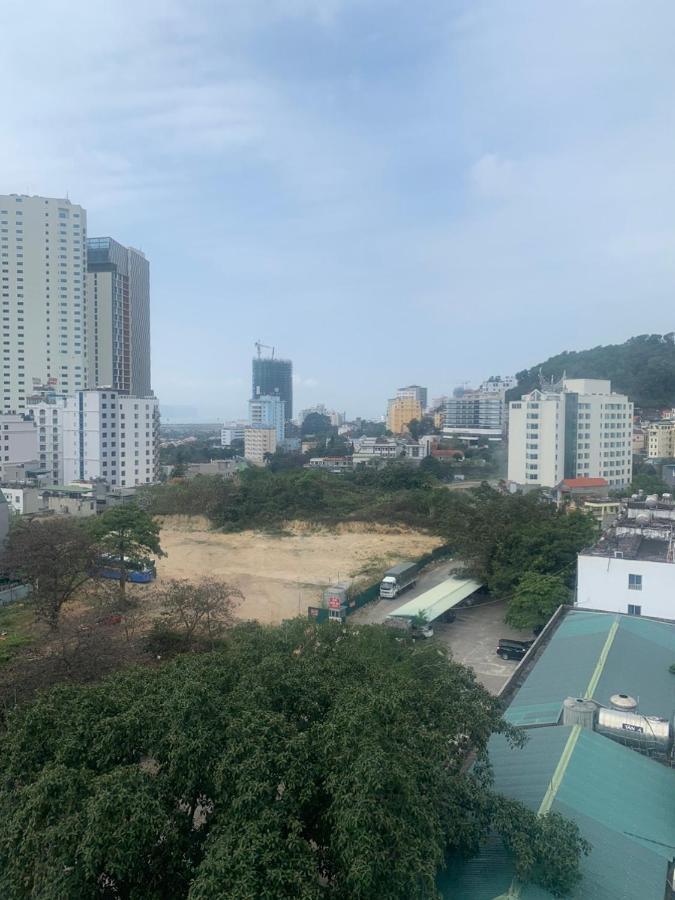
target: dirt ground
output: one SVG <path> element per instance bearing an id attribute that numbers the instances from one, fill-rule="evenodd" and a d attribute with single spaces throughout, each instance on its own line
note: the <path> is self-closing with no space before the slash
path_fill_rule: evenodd
<path id="1" fill-rule="evenodd" d="M 375 581 L 383 570 L 401 560 L 418 557 L 430 551 L 441 543 L 437 537 L 404 529 L 359 524 L 339 526 L 333 529 L 315 529 L 302 523 L 288 524 L 279 535 L 253 531 L 225 534 L 210 531 L 207 521 L 198 517 L 167 517 L 162 521 L 161 544 L 167 555 L 158 561 L 158 582 L 170 577 L 196 579 L 206 575 L 231 583 L 242 591 L 244 599 L 237 610 L 237 617 L 275 624 L 285 619 L 306 613 L 308 605 L 316 605 L 326 584 L 352 579 Z"/>

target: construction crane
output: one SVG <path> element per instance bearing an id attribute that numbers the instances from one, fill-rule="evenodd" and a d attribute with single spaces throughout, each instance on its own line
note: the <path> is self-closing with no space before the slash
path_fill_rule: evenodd
<path id="1" fill-rule="evenodd" d="M 256 346 L 258 359 L 262 358 L 261 357 L 261 349 L 271 349 L 271 358 L 274 359 L 274 354 L 275 348 L 272 346 L 262 344 L 259 340 L 254 343 L 255 348 Z"/>

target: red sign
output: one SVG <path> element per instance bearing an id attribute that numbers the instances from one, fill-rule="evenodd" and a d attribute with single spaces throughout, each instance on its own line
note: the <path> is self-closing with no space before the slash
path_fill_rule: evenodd
<path id="1" fill-rule="evenodd" d="M 328 598 L 328 605 L 329 609 L 340 609 L 342 604 L 340 596 L 333 596 Z"/>

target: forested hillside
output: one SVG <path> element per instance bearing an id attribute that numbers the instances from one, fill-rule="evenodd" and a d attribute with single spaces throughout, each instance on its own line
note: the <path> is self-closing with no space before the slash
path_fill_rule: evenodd
<path id="1" fill-rule="evenodd" d="M 564 373 L 569 377 L 581 377 L 610 379 L 614 390 L 627 394 L 640 408 L 654 408 L 675 406 L 675 334 L 671 332 L 664 335 L 642 335 L 631 338 L 622 344 L 600 346 L 582 351 L 566 351 L 528 369 L 517 373 L 518 386 L 509 393 L 509 399 L 514 399 L 538 386 L 540 373 L 547 379 L 560 377 Z"/>

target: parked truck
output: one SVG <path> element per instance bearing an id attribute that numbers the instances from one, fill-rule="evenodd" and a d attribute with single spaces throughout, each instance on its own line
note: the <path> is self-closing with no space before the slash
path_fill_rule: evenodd
<path id="1" fill-rule="evenodd" d="M 380 586 L 380 597 L 391 599 L 396 598 L 401 592 L 415 584 L 417 579 L 418 569 L 417 563 L 407 561 L 400 563 L 386 571 L 382 579 Z"/>

